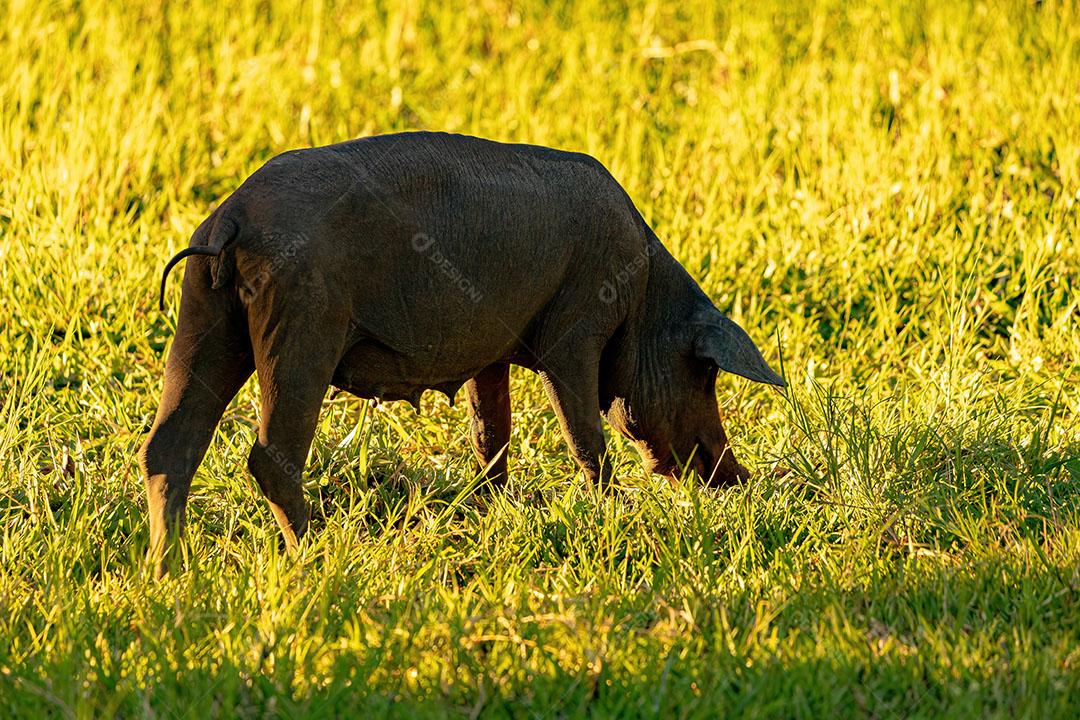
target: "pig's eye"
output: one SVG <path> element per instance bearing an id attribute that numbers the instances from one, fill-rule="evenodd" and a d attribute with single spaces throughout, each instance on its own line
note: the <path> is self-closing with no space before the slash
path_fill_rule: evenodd
<path id="1" fill-rule="evenodd" d="M 682 356 L 682 361 L 693 380 L 693 385 L 701 389 L 706 389 L 711 392 L 714 385 L 718 371 L 717 367 L 713 361 L 698 356 L 695 352 L 692 351 Z"/>

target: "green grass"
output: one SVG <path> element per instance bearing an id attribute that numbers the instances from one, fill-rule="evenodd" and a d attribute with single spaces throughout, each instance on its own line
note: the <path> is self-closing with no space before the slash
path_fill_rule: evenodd
<path id="1" fill-rule="evenodd" d="M 231 2 L 184 4 L 2 1 L 0 32 L 0 697 L 0 716 L 437 716 L 1074 717 L 1080 698 L 1080 17 L 1073 3 L 707 3 L 470 3 L 460 8 Z M 279 150 L 417 127 L 586 150 L 604 161 L 704 290 L 784 366 L 791 387 L 784 396 L 727 375 L 716 386 L 730 436 L 755 480 L 724 492 L 647 477 L 627 443 L 611 438 L 620 487 L 602 495 L 579 482 L 535 377 L 515 371 L 510 488 L 477 490 L 462 408 L 428 393 L 420 416 L 402 402 L 372 410 L 344 394 L 327 402 L 306 475 L 326 528 L 293 558 L 279 555 L 276 527 L 244 465 L 259 407 L 250 384 L 233 403 L 197 476 L 189 511 L 188 572 L 149 583 L 141 559 L 149 537 L 134 454 L 155 410 L 180 287 L 170 283 L 170 313 L 156 311 L 159 270 L 219 199 Z"/>

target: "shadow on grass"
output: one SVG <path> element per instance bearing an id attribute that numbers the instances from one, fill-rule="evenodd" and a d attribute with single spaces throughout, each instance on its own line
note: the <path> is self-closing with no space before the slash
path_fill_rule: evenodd
<path id="1" fill-rule="evenodd" d="M 255 638 L 198 607 L 177 607 L 165 597 L 150 601 L 141 620 L 107 605 L 70 621 L 50 646 L 15 663 L 11 647 L 0 654 L 0 713 L 6 716 L 309 717 L 652 717 L 1068 717 L 1080 700 L 1078 582 L 1077 572 L 1001 561 L 945 567 L 880 568 L 864 577 L 837 581 L 812 578 L 783 598 L 752 588 L 728 596 L 685 598 L 680 623 L 671 624 L 673 602 L 647 590 L 617 599 L 587 592 L 575 599 L 541 600 L 513 611 L 501 602 L 476 601 L 467 607 L 432 589 L 384 603 L 348 596 L 349 584 L 321 588 L 354 612 L 337 620 L 304 616 L 303 622 L 319 622 L 320 633 L 300 639 L 288 622 Z"/>

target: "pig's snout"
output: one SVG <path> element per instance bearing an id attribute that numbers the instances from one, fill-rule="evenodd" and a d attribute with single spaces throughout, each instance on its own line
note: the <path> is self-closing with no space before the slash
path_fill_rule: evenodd
<path id="1" fill-rule="evenodd" d="M 709 485 L 715 487 L 726 487 L 749 479 L 750 475 L 749 471 L 735 460 L 734 454 L 728 442 L 710 442 L 699 439 L 691 464 L 692 469 Z"/>

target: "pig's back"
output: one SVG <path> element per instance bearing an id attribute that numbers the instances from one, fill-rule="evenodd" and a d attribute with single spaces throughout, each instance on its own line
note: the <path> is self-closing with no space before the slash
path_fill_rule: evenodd
<path id="1" fill-rule="evenodd" d="M 304 250 L 327 275 L 341 300 L 352 305 L 356 341 L 366 339 L 423 363 L 484 364 L 526 347 L 538 321 L 551 304 L 580 305 L 582 313 L 609 311 L 597 304 L 597 288 L 610 268 L 623 266 L 643 250 L 644 236 L 633 228 L 640 219 L 622 190 L 598 161 L 584 155 L 525 145 L 508 145 L 462 136 L 433 133 L 409 133 L 369 138 L 291 153 L 274 160 L 261 170 L 279 198 L 271 202 L 282 223 L 291 224 L 304 236 Z"/>

